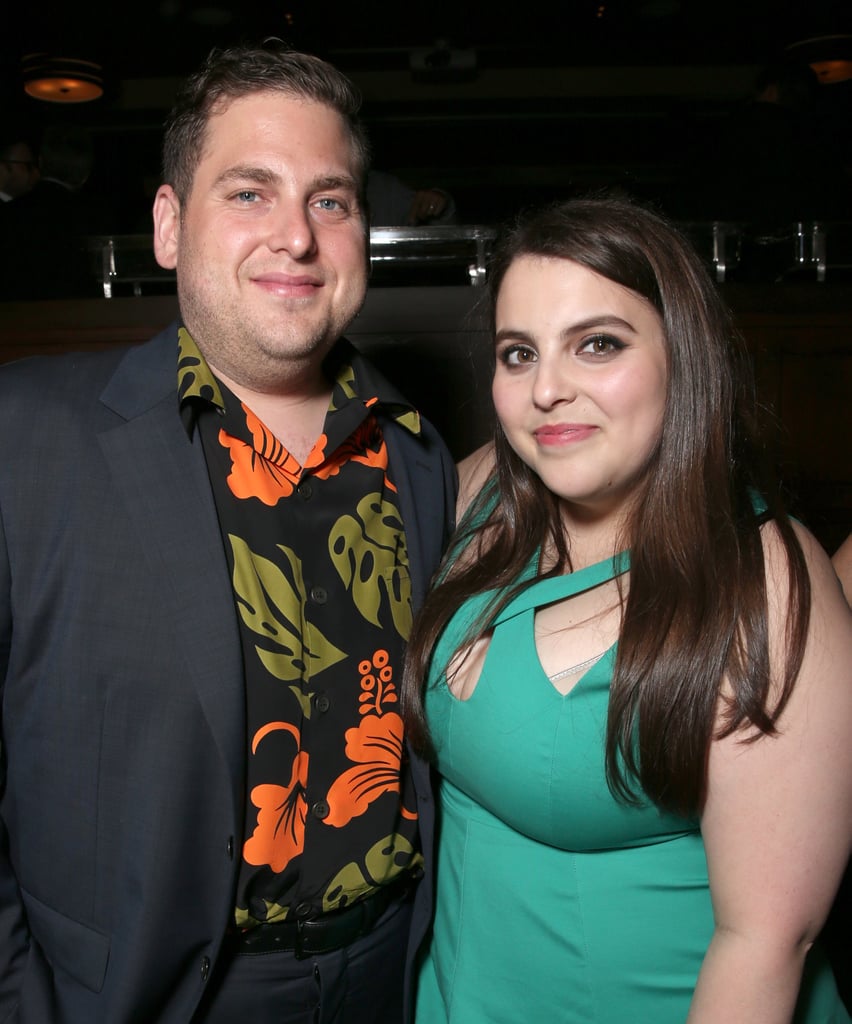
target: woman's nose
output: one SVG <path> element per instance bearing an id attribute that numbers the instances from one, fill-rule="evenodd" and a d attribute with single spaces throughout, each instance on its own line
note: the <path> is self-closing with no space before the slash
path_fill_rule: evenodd
<path id="1" fill-rule="evenodd" d="M 577 385 L 576 380 L 564 358 L 549 359 L 540 357 L 536 366 L 532 397 L 534 404 L 540 408 L 548 409 L 562 402 L 571 403 L 577 396 Z"/>

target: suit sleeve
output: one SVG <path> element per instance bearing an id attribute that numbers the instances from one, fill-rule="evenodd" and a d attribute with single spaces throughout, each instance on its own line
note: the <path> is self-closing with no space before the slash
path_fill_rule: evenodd
<path id="1" fill-rule="evenodd" d="M 28 931 L 17 879 L 11 864 L 9 853 L 9 839 L 3 807 L 6 784 L 6 725 L 2 710 L 5 704 L 5 686 L 9 662 L 12 628 L 10 568 L 3 525 L 2 510 L 0 510 L 0 688 L 0 785 L 0 1022 L 10 1022 L 16 1019 L 15 1012 L 18 1003 L 22 972 L 29 946 Z"/>

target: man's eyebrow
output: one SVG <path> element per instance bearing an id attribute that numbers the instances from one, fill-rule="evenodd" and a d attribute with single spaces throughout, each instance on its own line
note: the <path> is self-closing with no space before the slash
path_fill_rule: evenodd
<path id="1" fill-rule="evenodd" d="M 235 165 L 224 170 L 214 181 L 214 186 L 225 185 L 233 183 L 250 182 L 261 184 L 275 184 L 281 181 L 280 176 L 268 168 L 262 167 L 255 167 L 248 165 Z"/>
<path id="2" fill-rule="evenodd" d="M 281 176 L 267 167 L 257 167 L 249 165 L 235 165 L 224 170 L 214 181 L 214 187 L 233 184 L 250 183 L 265 185 L 273 185 L 280 184 L 282 180 Z M 345 174 L 333 174 L 320 177 L 311 182 L 310 191 L 341 190 L 357 192 L 358 188 L 357 181 L 353 176 Z"/>
<path id="3" fill-rule="evenodd" d="M 357 191 L 357 181 L 351 175 L 328 175 L 316 179 L 312 184 L 312 191 L 332 190 L 341 189 Z"/>

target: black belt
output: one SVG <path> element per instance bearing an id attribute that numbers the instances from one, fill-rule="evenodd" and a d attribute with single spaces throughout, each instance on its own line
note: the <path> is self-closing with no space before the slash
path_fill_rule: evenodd
<path id="1" fill-rule="evenodd" d="M 369 896 L 343 909 L 329 912 L 314 918 L 263 924 L 247 930 L 230 933 L 231 950 L 238 955 L 256 955 L 279 951 L 293 951 L 298 959 L 343 948 L 369 932 L 391 904 L 408 896 L 415 884 L 409 875 L 382 887 Z"/>

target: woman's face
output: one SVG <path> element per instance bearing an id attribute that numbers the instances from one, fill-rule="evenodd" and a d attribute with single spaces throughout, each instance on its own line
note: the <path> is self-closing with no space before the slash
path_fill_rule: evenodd
<path id="1" fill-rule="evenodd" d="M 508 443 L 549 489 L 580 514 L 605 515 L 622 510 L 637 493 L 650 458 L 660 438 L 667 391 L 667 359 L 662 324 L 656 311 L 643 297 L 568 259 L 522 256 L 511 264 L 500 286 L 496 306 L 496 368 L 493 383 L 493 400 Z"/>

